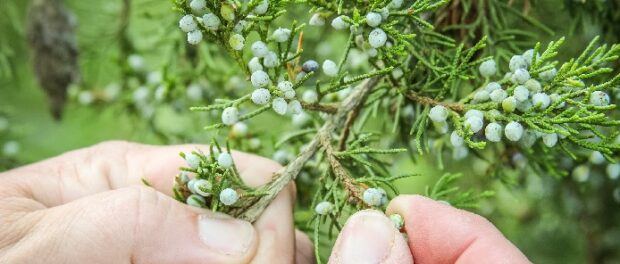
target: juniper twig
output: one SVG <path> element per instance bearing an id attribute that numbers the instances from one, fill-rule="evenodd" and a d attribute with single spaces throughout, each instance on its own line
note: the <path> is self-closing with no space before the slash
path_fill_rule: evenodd
<path id="1" fill-rule="evenodd" d="M 378 83 L 382 78 L 380 75 L 367 80 L 354 89 L 354 90 L 343 102 L 337 112 L 328 119 L 315 136 L 307 145 L 295 159 L 279 171 L 273 175 L 273 180 L 266 186 L 270 191 L 265 195 L 259 198 L 253 203 L 239 213 L 237 217 L 250 222 L 254 222 L 261 214 L 270 203 L 289 183 L 295 179 L 306 162 L 312 157 L 319 147 L 321 138 L 331 134 L 344 123 L 348 113 L 352 111 L 361 104 L 363 100 Z"/>

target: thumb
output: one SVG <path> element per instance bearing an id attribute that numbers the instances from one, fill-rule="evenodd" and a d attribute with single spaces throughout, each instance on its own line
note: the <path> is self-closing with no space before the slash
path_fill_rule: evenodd
<path id="1" fill-rule="evenodd" d="M 364 263 L 413 263 L 412 256 L 404 238 L 387 217 L 381 212 L 373 210 L 364 210 L 356 213 L 350 217 L 341 232 L 337 240 L 331 255 L 329 262 L 333 264 Z"/>
<path id="2" fill-rule="evenodd" d="M 404 219 L 404 227 L 408 234 L 408 240 L 416 263 L 484 263 L 531 263 L 523 253 L 507 239 L 503 235 L 491 222 L 481 216 L 437 202 L 428 198 L 416 195 L 401 195 L 391 201 L 387 209 L 388 213 L 400 213 Z"/>
<path id="3" fill-rule="evenodd" d="M 24 249 L 15 252 L 25 252 L 32 258 L 32 252 L 37 252 L 35 261 L 52 263 L 248 263 L 256 252 L 257 244 L 257 233 L 250 223 L 212 212 L 186 206 L 150 188 L 142 187 L 131 187 L 104 192 L 76 200 L 63 205 L 35 212 L 41 214 L 38 222 L 27 237 L 30 243 L 17 243 Z M 22 263 L 35 263 L 31 260 Z"/>

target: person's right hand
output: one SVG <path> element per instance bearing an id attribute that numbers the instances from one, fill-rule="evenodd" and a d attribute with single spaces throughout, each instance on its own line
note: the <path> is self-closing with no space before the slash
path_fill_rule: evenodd
<path id="1" fill-rule="evenodd" d="M 401 235 L 394 227 L 390 220 L 382 212 L 369 210 L 359 212 L 350 217 L 343 229 L 334 247 L 329 263 L 337 264 L 392 263 L 414 263 L 419 264 L 434 263 L 531 263 L 524 254 L 502 235 L 493 224 L 481 216 L 443 204 L 421 196 L 411 195 L 394 198 L 388 207 L 387 215 L 397 213 L 404 217 L 404 228 L 407 234 L 407 238 Z"/>

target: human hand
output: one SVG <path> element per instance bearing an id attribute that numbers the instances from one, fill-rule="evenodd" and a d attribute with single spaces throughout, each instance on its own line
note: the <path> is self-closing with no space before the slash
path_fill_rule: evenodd
<path id="1" fill-rule="evenodd" d="M 292 184 L 275 199 L 254 225 L 225 215 L 184 205 L 170 198 L 173 179 L 184 160 L 174 157 L 177 152 L 194 150 L 205 146 L 177 146 L 159 147 L 119 142 L 110 142 L 71 152 L 48 160 L 0 174 L 0 263 L 250 263 L 292 263 L 296 257 L 299 264 L 311 261 L 312 244 L 303 233 L 295 231 L 292 217 L 295 189 Z M 241 175 L 249 185 L 257 186 L 266 183 L 280 166 L 273 161 L 253 155 L 235 152 L 233 156 Z M 154 188 L 144 186 L 141 182 L 143 176 Z"/>
<path id="2" fill-rule="evenodd" d="M 340 234 L 332 253 L 330 263 L 341 264 L 353 263 L 357 264 L 370 263 L 413 263 L 414 259 L 416 264 L 438 263 L 530 263 L 530 261 L 487 220 L 481 216 L 443 204 L 421 196 L 413 195 L 404 195 L 393 199 L 386 210 L 388 215 L 397 213 L 404 217 L 404 228 L 407 234 L 407 239 L 396 230 L 390 220 L 381 212 L 368 210 L 359 212 L 350 217 Z"/>

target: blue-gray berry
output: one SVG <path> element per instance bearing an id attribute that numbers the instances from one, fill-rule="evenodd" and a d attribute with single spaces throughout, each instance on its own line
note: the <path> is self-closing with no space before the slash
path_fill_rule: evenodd
<path id="1" fill-rule="evenodd" d="M 188 204 L 188 205 L 200 208 L 204 207 L 206 203 L 205 199 L 201 196 L 200 195 L 192 194 L 186 200 L 186 204 Z"/>
<path id="2" fill-rule="evenodd" d="M 223 204 L 228 206 L 232 205 L 237 202 L 238 198 L 239 198 L 238 194 L 234 189 L 230 188 L 225 188 L 227 189 L 222 190 L 219 196 L 220 200 Z"/>
<path id="3" fill-rule="evenodd" d="M 528 64 L 524 57 L 520 55 L 516 55 L 512 57 L 509 63 L 509 67 L 511 72 L 514 72 L 519 69 L 527 69 Z"/>
<path id="4" fill-rule="evenodd" d="M 608 94 L 604 92 L 600 91 L 594 91 L 590 96 L 590 103 L 597 106 L 605 106 L 609 104 L 610 102 L 610 98 Z"/>
<path id="5" fill-rule="evenodd" d="M 489 60 L 480 64 L 479 69 L 479 71 L 482 76 L 487 78 L 492 76 L 496 74 L 497 70 L 496 66 L 496 62 L 493 60 Z"/>
<path id="6" fill-rule="evenodd" d="M 369 188 L 365 190 L 362 196 L 363 199 L 365 203 L 371 206 L 380 206 L 383 204 L 383 200 L 384 196 L 387 196 L 385 192 L 382 188 Z"/>
<path id="7" fill-rule="evenodd" d="M 206 180 L 202 179 L 197 179 L 192 185 L 192 191 L 195 193 L 205 197 L 210 196 L 210 193 L 212 186 L 210 182 Z"/>
<path id="8" fill-rule="evenodd" d="M 530 74 L 529 73 L 526 69 L 520 68 L 516 70 L 515 71 L 511 77 L 511 81 L 514 83 L 523 84 L 527 82 L 530 78 Z"/>
<path id="9" fill-rule="evenodd" d="M 318 203 L 315 208 L 315 212 L 320 215 L 326 215 L 332 212 L 334 207 L 332 203 L 325 201 L 321 201 L 323 202 Z"/>
<path id="10" fill-rule="evenodd" d="M 540 73 L 538 74 L 539 78 L 544 81 L 549 81 L 553 79 L 557 74 L 557 70 L 554 68 L 551 69 Z"/>
<path id="11" fill-rule="evenodd" d="M 306 72 L 307 73 L 314 72 L 318 70 L 320 66 L 318 62 L 314 60 L 308 60 L 302 64 L 302 71 Z"/>

